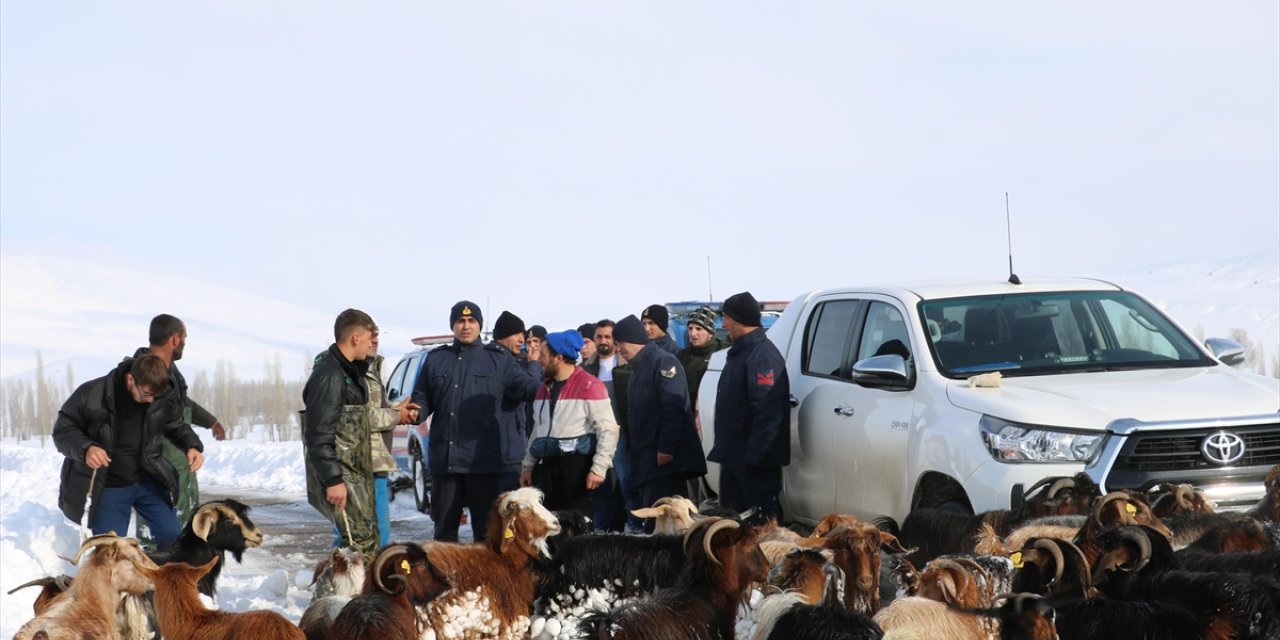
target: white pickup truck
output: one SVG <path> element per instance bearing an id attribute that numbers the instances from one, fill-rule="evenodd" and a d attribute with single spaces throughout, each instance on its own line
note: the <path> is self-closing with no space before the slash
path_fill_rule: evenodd
<path id="1" fill-rule="evenodd" d="M 766 333 L 786 359 L 792 395 L 791 464 L 785 468 L 781 501 L 786 519 L 812 523 L 833 510 L 866 518 L 889 516 L 901 521 L 912 507 L 913 490 L 930 474 L 940 474 L 962 485 L 973 510 L 1009 508 L 1012 497 L 1044 477 L 1087 472 L 1103 489 L 1148 488 L 1160 482 L 1187 482 L 1201 488 L 1222 507 L 1252 504 L 1262 496 L 1265 472 L 1280 461 L 1280 381 L 1227 367 L 1243 358 L 1239 344 L 1211 338 L 1203 347 L 1142 296 L 1106 282 L 1082 279 L 1040 279 L 1019 284 L 982 282 L 821 290 L 798 297 Z M 698 392 L 705 452 L 714 444 L 714 403 L 726 351 L 714 355 Z M 717 489 L 719 465 L 709 464 L 708 482 Z"/>

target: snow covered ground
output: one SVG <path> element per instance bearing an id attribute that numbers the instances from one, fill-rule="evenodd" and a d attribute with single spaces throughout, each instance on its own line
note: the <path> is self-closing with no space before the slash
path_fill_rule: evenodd
<path id="1" fill-rule="evenodd" d="M 57 508 L 58 480 L 63 459 L 49 440 L 20 442 L 0 440 L 0 638 L 10 638 L 32 615 L 31 605 L 39 589 L 29 588 L 10 595 L 6 592 L 27 581 L 49 575 L 74 574 L 74 567 L 57 556 L 73 556 L 81 540 L 80 528 L 66 519 Z M 267 493 L 277 498 L 305 501 L 305 489 L 301 442 L 266 442 L 254 438 L 219 442 L 206 437 L 206 466 L 199 472 L 202 494 L 261 496 Z M 281 553 L 278 537 L 274 542 L 271 529 L 258 522 L 265 535 L 264 547 L 247 551 L 243 564 L 229 563 L 219 581 L 218 606 L 229 611 L 276 610 L 295 622 L 312 599 L 308 586 L 315 560 L 325 549 L 313 549 L 309 555 L 298 552 Z M 406 520 L 420 525 L 413 530 L 429 529 L 430 520 L 412 508 L 412 496 L 398 496 L 391 509 L 392 522 Z M 472 534 L 465 524 L 460 536 L 465 540 Z M 393 523 L 393 539 L 398 534 Z"/>

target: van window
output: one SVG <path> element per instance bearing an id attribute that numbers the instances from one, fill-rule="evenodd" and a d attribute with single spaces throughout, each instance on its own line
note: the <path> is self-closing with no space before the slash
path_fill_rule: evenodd
<path id="1" fill-rule="evenodd" d="M 411 394 L 413 390 L 404 388 L 406 374 L 410 364 L 416 359 L 411 356 L 402 359 L 396 366 L 387 382 L 387 389 L 388 401 L 393 402 L 397 402 L 404 396 Z"/>
<path id="2" fill-rule="evenodd" d="M 806 331 L 807 336 L 803 371 L 810 374 L 826 376 L 840 376 L 844 366 L 846 351 L 853 321 L 859 304 L 858 300 L 841 300 L 824 303 L 812 315 Z"/>

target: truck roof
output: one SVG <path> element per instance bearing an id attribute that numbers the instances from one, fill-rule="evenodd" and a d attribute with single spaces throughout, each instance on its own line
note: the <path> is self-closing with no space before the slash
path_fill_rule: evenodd
<path id="1" fill-rule="evenodd" d="M 1005 281 L 989 279 L 966 279 L 935 280 L 895 285 L 837 287 L 814 291 L 801 297 L 808 299 L 829 294 L 876 293 L 901 298 L 936 299 L 999 294 L 1094 290 L 1121 290 L 1118 285 L 1098 279 L 1062 277 L 1038 277 L 1024 279 L 1022 284 L 1015 285 Z"/>

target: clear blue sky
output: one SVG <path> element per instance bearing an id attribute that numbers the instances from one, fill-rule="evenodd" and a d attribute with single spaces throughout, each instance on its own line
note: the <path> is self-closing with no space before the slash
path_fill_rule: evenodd
<path id="1" fill-rule="evenodd" d="M 1192 257 L 1224 257 L 1274 250 L 1280 243 L 1280 6 L 1275 2 L 686 2 L 334 3 L 330 2 L 82 3 L 1 1 L 0 12 L 0 253 L 61 254 L 199 279 L 335 313 L 348 306 L 363 307 L 385 322 L 443 330 L 448 307 L 463 296 L 553 327 L 638 311 L 650 302 L 706 297 L 708 255 L 717 299 L 747 288 L 761 298 L 788 298 L 820 286 L 968 275 L 1005 276 L 1004 192 L 1011 192 L 1018 271 L 1023 275 L 1092 275 Z"/>

